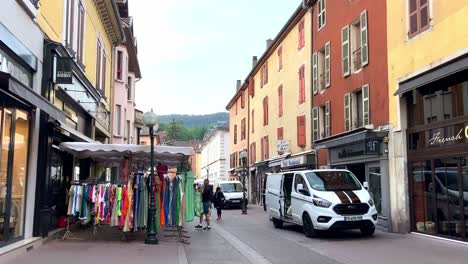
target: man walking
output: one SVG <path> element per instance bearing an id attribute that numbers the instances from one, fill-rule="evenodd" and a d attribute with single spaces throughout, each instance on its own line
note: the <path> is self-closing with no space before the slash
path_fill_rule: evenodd
<path id="1" fill-rule="evenodd" d="M 211 186 L 209 184 L 209 180 L 205 179 L 202 193 L 203 213 L 200 217 L 200 221 L 199 225 L 195 226 L 197 228 L 202 228 L 203 215 L 205 215 L 205 219 L 207 223 L 207 226 L 202 229 L 206 230 L 210 230 L 211 228 L 210 224 L 211 218 L 210 220 L 211 212 L 210 214 L 211 209 L 211 205 L 213 201 L 213 190 Z"/>

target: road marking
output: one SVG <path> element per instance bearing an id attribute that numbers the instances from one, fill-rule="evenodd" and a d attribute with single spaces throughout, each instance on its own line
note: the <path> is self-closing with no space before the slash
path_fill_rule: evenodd
<path id="1" fill-rule="evenodd" d="M 255 250 L 243 242 L 226 230 L 218 225 L 213 225 L 213 229 L 216 231 L 229 243 L 242 255 L 251 263 L 254 264 L 273 264 L 269 261 L 263 256 Z"/>

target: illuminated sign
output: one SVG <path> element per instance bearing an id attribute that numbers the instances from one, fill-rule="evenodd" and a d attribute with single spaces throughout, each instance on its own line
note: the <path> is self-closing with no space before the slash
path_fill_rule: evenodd
<path id="1" fill-rule="evenodd" d="M 468 139 L 468 125 L 466 125 L 465 128 L 460 129 L 458 133 L 456 135 L 449 137 L 442 137 L 440 132 L 435 133 L 429 141 L 429 144 L 432 145 L 436 144 L 453 143 L 460 140 Z"/>

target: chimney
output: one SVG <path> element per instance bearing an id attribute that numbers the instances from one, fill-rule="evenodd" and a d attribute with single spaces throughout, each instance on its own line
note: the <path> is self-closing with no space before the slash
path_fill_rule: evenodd
<path id="1" fill-rule="evenodd" d="M 266 40 L 266 49 L 269 49 L 271 46 L 273 42 L 274 41 L 270 38 Z"/>
<path id="2" fill-rule="evenodd" d="M 238 91 L 241 87 L 241 80 L 237 80 L 236 87 L 236 91 Z"/>
<path id="3" fill-rule="evenodd" d="M 253 56 L 252 61 L 252 68 L 253 68 L 257 65 L 258 61 L 258 60 L 257 56 Z"/>

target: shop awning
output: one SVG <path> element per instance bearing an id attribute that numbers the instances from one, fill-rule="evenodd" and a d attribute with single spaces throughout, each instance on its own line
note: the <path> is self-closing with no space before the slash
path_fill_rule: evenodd
<path id="1" fill-rule="evenodd" d="M 149 159 L 151 153 L 150 146 L 146 145 L 118 144 L 85 143 L 79 142 L 65 142 L 60 144 L 60 149 L 75 155 L 77 158 L 92 158 L 103 159 L 110 158 L 108 159 L 123 157 L 128 157 L 132 156 L 144 159 Z M 171 161 L 179 161 L 194 154 L 194 151 L 192 147 L 184 147 L 164 146 L 156 145 L 154 148 L 155 159 L 162 162 Z"/>
<path id="2" fill-rule="evenodd" d="M 45 98 L 28 87 L 19 82 L 8 73 L 0 72 L 0 87 L 8 91 L 16 96 L 21 100 L 38 108 L 45 112 L 52 118 L 59 121 L 65 122 L 66 118 L 65 113 L 60 110 Z"/>
<path id="3" fill-rule="evenodd" d="M 57 122 L 60 124 L 60 128 L 70 134 L 69 137 L 75 140 L 84 142 L 93 143 L 97 143 L 94 140 L 86 136 L 78 131 L 74 129 L 69 127 L 65 122 L 59 121 Z"/>
<path id="4" fill-rule="evenodd" d="M 449 76 L 460 72 L 468 69 L 468 56 L 463 58 L 457 59 L 446 64 L 440 66 L 426 73 L 422 74 L 404 82 L 400 83 L 399 87 L 393 95 L 400 95 L 410 91 L 426 85 L 432 82 L 437 81 Z"/>

